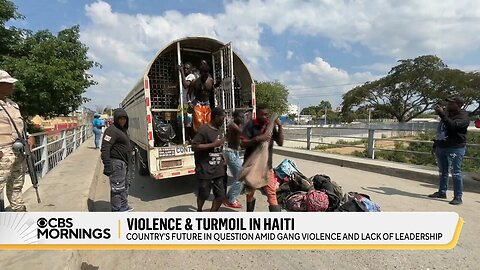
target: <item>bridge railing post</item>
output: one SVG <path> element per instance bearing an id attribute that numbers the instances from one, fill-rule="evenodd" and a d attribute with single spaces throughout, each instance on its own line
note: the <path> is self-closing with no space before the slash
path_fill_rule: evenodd
<path id="1" fill-rule="evenodd" d="M 42 177 L 46 175 L 49 170 L 49 163 L 48 142 L 48 138 L 47 134 L 43 134 L 45 135 L 41 135 L 40 140 L 42 150 L 41 153 L 41 160 L 43 160 L 43 165 L 41 175 Z"/>
<path id="2" fill-rule="evenodd" d="M 66 134 L 66 130 L 65 130 L 61 131 L 62 146 L 61 147 L 63 151 L 62 152 L 62 156 L 60 160 L 64 160 L 66 158 L 67 154 L 67 145 Z"/>
<path id="3" fill-rule="evenodd" d="M 367 153 L 367 157 L 370 158 L 374 159 L 374 150 L 375 138 L 374 140 L 375 130 L 373 129 L 369 129 L 368 132 L 368 136 Z"/>
<path id="4" fill-rule="evenodd" d="M 74 127 L 73 130 L 73 150 L 74 152 L 77 148 L 77 127 Z"/>
<path id="5" fill-rule="evenodd" d="M 311 127 L 307 127 L 307 149 L 310 150 L 311 150 L 311 141 L 312 129 Z"/>

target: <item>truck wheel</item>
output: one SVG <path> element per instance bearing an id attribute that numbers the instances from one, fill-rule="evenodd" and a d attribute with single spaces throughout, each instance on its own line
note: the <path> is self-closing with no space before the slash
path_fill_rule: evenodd
<path id="1" fill-rule="evenodd" d="M 148 166 L 147 158 L 142 149 L 139 149 L 136 156 L 135 157 L 135 161 L 136 169 L 141 176 L 146 176 L 150 174 Z M 143 159 L 143 163 L 142 161 Z"/>

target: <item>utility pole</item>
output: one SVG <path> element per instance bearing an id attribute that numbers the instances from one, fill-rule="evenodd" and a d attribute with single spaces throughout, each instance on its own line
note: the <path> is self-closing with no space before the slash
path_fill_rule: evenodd
<path id="1" fill-rule="evenodd" d="M 324 121 L 324 125 L 327 125 L 327 106 L 325 106 L 325 110 Z"/>
<path id="2" fill-rule="evenodd" d="M 300 123 L 300 114 L 301 112 L 299 103 L 297 103 L 297 110 L 298 108 L 297 117 L 297 125 L 301 124 Z"/>
<path id="3" fill-rule="evenodd" d="M 371 117 L 371 109 L 369 106 L 368 111 L 368 125 L 370 125 Z"/>

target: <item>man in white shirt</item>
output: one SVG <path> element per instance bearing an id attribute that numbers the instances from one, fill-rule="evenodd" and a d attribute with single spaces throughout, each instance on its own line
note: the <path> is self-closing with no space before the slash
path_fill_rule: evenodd
<path id="1" fill-rule="evenodd" d="M 189 103 L 190 103 L 193 98 L 191 95 L 190 86 L 191 82 L 195 80 L 196 78 L 194 74 L 192 72 L 192 65 L 189 61 L 183 65 L 179 65 L 179 70 L 182 77 L 182 83 L 184 90 L 184 95 L 186 96 L 186 100 L 183 96 L 182 98 L 184 98 L 184 104 Z"/>

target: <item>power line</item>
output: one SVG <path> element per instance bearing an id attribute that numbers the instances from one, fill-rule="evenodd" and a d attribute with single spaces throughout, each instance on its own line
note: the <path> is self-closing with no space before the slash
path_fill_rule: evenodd
<path id="1" fill-rule="evenodd" d="M 319 97 L 330 96 L 334 96 L 344 94 L 342 93 L 336 93 L 332 94 L 324 94 L 308 95 L 303 96 L 291 95 L 292 96 L 293 96 L 297 98 L 313 97 Z"/>
<path id="2" fill-rule="evenodd" d="M 345 86 L 361 84 L 366 83 L 365 81 L 363 82 L 356 82 L 344 84 L 328 85 L 317 86 L 307 87 L 292 88 L 288 88 L 288 90 L 294 90 L 311 89 L 326 88 L 340 86 Z"/>

